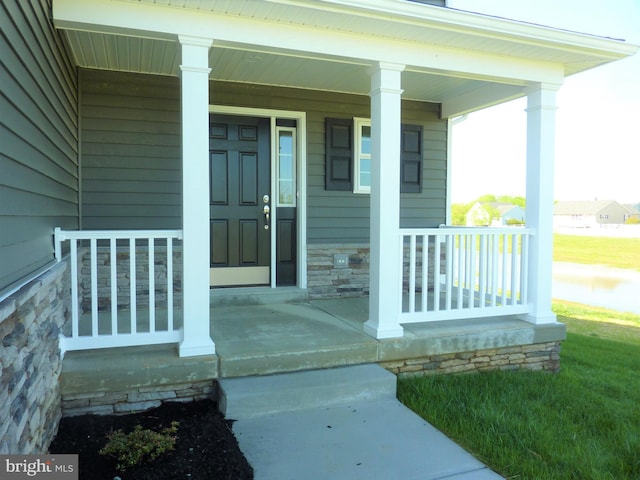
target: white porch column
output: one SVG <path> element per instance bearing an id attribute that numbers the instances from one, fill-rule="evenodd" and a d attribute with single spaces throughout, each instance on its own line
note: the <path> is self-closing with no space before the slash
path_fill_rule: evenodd
<path id="1" fill-rule="evenodd" d="M 400 195 L 400 149 L 401 117 L 401 73 L 404 69 L 403 65 L 380 63 L 371 70 L 371 183 L 370 206 L 370 278 L 369 319 L 364 326 L 365 332 L 377 339 L 403 336 L 403 328 L 399 323 L 401 300 L 401 270 L 399 229 Z"/>
<path id="2" fill-rule="evenodd" d="M 213 42 L 212 39 L 179 36 L 182 51 L 181 76 L 182 148 L 183 195 L 183 328 L 184 336 L 179 348 L 179 356 L 189 356 L 215 354 L 215 346 L 210 336 L 209 270 L 210 264 L 209 223 L 209 123 L 208 98 L 209 80 L 208 52 Z"/>
<path id="3" fill-rule="evenodd" d="M 556 317 L 551 308 L 552 288 L 553 215 L 554 189 L 555 123 L 556 108 L 556 92 L 559 85 L 539 85 L 529 90 L 527 109 L 527 150 L 526 183 L 526 226 L 533 229 L 535 233 L 530 242 L 529 249 L 528 296 L 530 311 L 525 318 L 528 322 L 539 324 L 556 322 Z"/>

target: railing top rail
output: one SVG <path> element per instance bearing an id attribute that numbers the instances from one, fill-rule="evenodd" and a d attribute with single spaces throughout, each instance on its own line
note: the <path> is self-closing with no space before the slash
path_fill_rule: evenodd
<path id="1" fill-rule="evenodd" d="M 56 237 L 59 241 L 74 239 L 82 240 L 101 239 L 132 239 L 167 238 L 182 239 L 183 234 L 182 230 L 62 230 L 56 227 L 55 231 Z"/>
<path id="2" fill-rule="evenodd" d="M 515 227 L 473 227 L 451 226 L 440 226 L 442 227 L 430 228 L 401 228 L 399 233 L 403 236 L 410 235 L 438 235 L 455 234 L 459 235 L 472 234 L 520 234 L 533 235 L 535 230 L 531 228 Z"/>

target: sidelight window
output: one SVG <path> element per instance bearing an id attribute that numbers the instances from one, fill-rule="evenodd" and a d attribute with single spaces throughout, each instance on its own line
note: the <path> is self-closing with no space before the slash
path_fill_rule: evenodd
<path id="1" fill-rule="evenodd" d="M 296 204 L 296 155 L 295 128 L 289 127 L 277 127 L 277 179 L 276 183 L 277 193 L 277 206 L 282 207 L 294 207 Z"/>

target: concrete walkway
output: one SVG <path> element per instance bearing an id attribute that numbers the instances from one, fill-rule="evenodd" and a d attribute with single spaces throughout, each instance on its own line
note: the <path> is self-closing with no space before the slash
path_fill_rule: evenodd
<path id="1" fill-rule="evenodd" d="M 229 418 L 235 418 L 233 429 L 241 449 L 254 469 L 255 480 L 297 480 L 302 479 L 335 480 L 412 479 L 495 480 L 502 478 L 395 399 L 395 377 L 377 365 L 361 365 L 356 367 L 253 378 L 220 380 L 223 393 L 222 407 Z M 359 378 L 360 386 L 349 384 L 349 375 Z M 326 380 L 335 373 L 337 384 Z M 393 382 L 392 390 L 383 388 L 385 382 L 389 385 Z"/>
<path id="2" fill-rule="evenodd" d="M 502 479 L 440 432 L 398 402 L 388 399 L 353 403 L 348 405 L 289 412 L 238 420 L 232 427 L 242 449 L 254 470 L 256 480 L 340 479 L 349 480 L 395 479 L 410 480 L 416 479 L 481 480 Z"/>

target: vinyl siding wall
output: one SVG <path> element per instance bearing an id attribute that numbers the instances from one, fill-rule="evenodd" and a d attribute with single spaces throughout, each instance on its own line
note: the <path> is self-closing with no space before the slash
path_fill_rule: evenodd
<path id="1" fill-rule="evenodd" d="M 81 212 L 83 229 L 152 229 L 181 228 L 181 144 L 179 78 L 90 70 L 80 70 L 81 162 Z"/>
<path id="2" fill-rule="evenodd" d="M 76 71 L 59 34 L 54 30 L 49 17 L 50 0 L 32 1 L 8 0 L 0 3 L 0 260 L 0 295 L 53 261 L 53 231 L 56 226 L 73 229 L 78 227 L 77 108 L 77 84 Z"/>
<path id="3" fill-rule="evenodd" d="M 179 79 L 84 70 L 81 75 L 82 178 L 82 228 L 180 228 L 181 183 L 179 97 Z M 370 113 L 369 97 L 313 91 L 221 82 L 210 82 L 210 104 L 302 111 L 307 113 L 307 149 L 308 243 L 349 243 L 369 241 L 369 195 L 324 190 L 325 144 L 324 122 L 326 117 L 336 118 L 368 117 Z M 431 227 L 444 222 L 446 207 L 446 122 L 438 119 L 439 105 L 404 101 L 403 106 L 403 122 L 424 125 L 423 193 L 419 194 L 403 194 L 401 203 L 402 227 Z"/>

